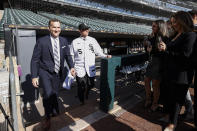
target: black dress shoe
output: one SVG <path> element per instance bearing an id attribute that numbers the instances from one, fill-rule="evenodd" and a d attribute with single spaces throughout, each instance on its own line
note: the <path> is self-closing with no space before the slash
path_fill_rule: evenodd
<path id="1" fill-rule="evenodd" d="M 53 112 L 51 116 L 54 117 L 58 116 L 59 114 L 60 113 Z"/>
<path id="2" fill-rule="evenodd" d="M 57 110 L 58 109 L 53 109 L 52 115 L 50 116 L 55 117 L 57 116 L 61 113 L 59 113 L 59 109 Z"/>
<path id="3" fill-rule="evenodd" d="M 43 126 L 42 127 L 44 131 L 48 131 L 49 130 L 51 125 L 50 120 L 50 118 L 48 117 L 46 118 L 45 119 L 43 123 Z"/>

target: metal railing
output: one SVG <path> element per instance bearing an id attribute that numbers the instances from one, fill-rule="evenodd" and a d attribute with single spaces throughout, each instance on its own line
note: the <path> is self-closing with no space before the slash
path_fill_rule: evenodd
<path id="1" fill-rule="evenodd" d="M 15 78 L 14 70 L 14 66 L 12 58 L 11 51 L 9 53 L 9 85 L 11 96 L 11 108 L 12 116 L 14 131 L 18 131 L 18 124 L 17 117 L 18 119 L 17 113 L 16 94 Z"/>
<path id="2" fill-rule="evenodd" d="M 9 107 L 10 107 L 11 114 L 9 117 L 8 112 L 6 109 L 5 110 L 2 104 L 0 102 L 0 110 L 3 114 L 4 118 L 5 116 L 6 129 L 4 129 L 2 130 L 8 131 L 10 129 L 13 131 L 18 131 L 17 113 L 17 111 L 16 104 L 17 106 L 16 100 L 16 96 L 15 81 L 14 66 L 12 57 L 11 52 L 10 50 L 9 53 L 9 88 L 8 86 L 9 93 L 7 97 L 8 98 L 12 98 L 9 100 L 11 103 Z M 8 124 L 11 127 L 9 128 L 8 129 Z"/>
<path id="3" fill-rule="evenodd" d="M 10 52 L 13 50 L 15 55 L 15 37 L 17 37 L 17 33 L 16 34 L 12 32 L 12 36 L 10 40 L 9 55 L 9 61 L 6 62 L 9 62 L 8 68 L 9 72 L 9 88 L 8 86 L 9 93 L 7 97 L 8 97 L 10 103 L 9 104 L 9 109 L 7 109 L 11 112 L 6 114 L 7 110 L 4 110 L 4 109 L 0 102 L 0 110 L 3 114 L 5 118 L 5 122 L 8 127 L 8 124 L 10 128 L 8 129 L 3 129 L 6 130 L 6 131 L 10 129 L 10 130 L 15 131 L 22 131 L 26 130 L 24 128 L 23 122 L 20 105 L 20 95 L 22 95 L 22 93 L 20 93 L 20 89 L 19 82 L 17 76 L 17 68 L 16 62 L 14 58 L 12 53 Z M 17 30 L 15 31 L 17 32 Z"/>
<path id="4" fill-rule="evenodd" d="M 11 122 L 9 121 L 9 117 L 6 113 L 2 111 L 4 114 L 5 118 L 8 118 L 8 119 L 6 119 L 12 130 L 13 131 L 22 131 L 26 130 L 24 128 L 23 122 L 20 105 L 20 88 L 18 76 L 17 69 L 16 61 L 12 61 L 14 60 L 11 52 L 14 51 L 14 55 L 15 53 L 15 43 L 18 43 L 17 38 L 15 42 L 15 36 L 16 38 L 18 37 L 17 30 L 17 26 L 16 28 L 16 33 L 15 35 L 12 31 L 11 36 L 12 36 L 10 40 L 9 55 L 9 90 L 9 94 L 8 96 L 9 100 L 11 103 L 9 107 L 10 109 L 10 114 Z M 10 6 L 12 14 L 16 15 L 14 11 L 10 2 L 10 0 L 8 0 L 8 2 Z M 4 26 L 4 35 L 7 30 Z M 15 76 L 16 74 L 17 76 Z M 19 95 L 17 95 L 18 93 Z"/>

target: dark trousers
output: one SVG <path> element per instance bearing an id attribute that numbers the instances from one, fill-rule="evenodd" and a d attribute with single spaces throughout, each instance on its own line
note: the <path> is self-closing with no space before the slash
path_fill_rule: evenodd
<path id="1" fill-rule="evenodd" d="M 55 112 L 59 114 L 59 110 L 58 106 L 57 95 L 56 94 L 52 94 L 49 98 L 44 98 L 43 100 L 43 104 L 45 112 L 45 116 L 48 118 L 50 118 L 50 115 L 53 114 L 53 110 L 57 111 Z"/>
<path id="2" fill-rule="evenodd" d="M 167 106 L 169 115 L 170 117 L 170 123 L 171 123 L 175 125 L 177 124 L 178 116 L 180 112 L 182 105 L 184 104 L 186 95 L 189 88 L 189 85 L 185 84 L 180 84 L 170 83 L 169 94 L 169 102 Z"/>
<path id="3" fill-rule="evenodd" d="M 196 128 L 197 126 L 197 69 L 195 70 L 194 81 L 194 122 Z"/>
<path id="4" fill-rule="evenodd" d="M 80 101 L 80 102 L 84 103 L 84 96 L 85 96 L 87 100 L 88 98 L 88 97 L 90 89 L 94 87 L 94 81 L 95 77 L 89 77 L 87 74 L 83 77 L 79 77 L 77 76 L 76 78 L 78 86 L 78 97 Z"/>
<path id="5" fill-rule="evenodd" d="M 50 115 L 53 114 L 53 110 L 55 110 L 59 115 L 59 110 L 57 96 L 58 91 L 60 84 L 60 76 L 57 74 L 50 74 L 45 72 L 45 74 L 40 76 L 40 80 L 41 88 L 43 88 L 43 105 L 45 112 L 45 116 L 48 118 L 50 118 Z"/>
<path id="6" fill-rule="evenodd" d="M 169 96 L 170 88 L 169 90 L 170 87 L 168 83 L 169 82 L 163 79 L 162 80 L 160 84 L 160 94 L 159 103 L 163 105 L 163 113 L 169 113 L 170 112 L 168 106 L 169 100 L 170 102 Z"/>

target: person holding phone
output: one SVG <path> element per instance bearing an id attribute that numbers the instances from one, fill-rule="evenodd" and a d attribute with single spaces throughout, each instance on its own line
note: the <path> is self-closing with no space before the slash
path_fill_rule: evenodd
<path id="1" fill-rule="evenodd" d="M 192 71 L 190 59 L 195 41 L 196 39 L 196 35 L 193 31 L 193 26 L 194 28 L 193 22 L 191 16 L 188 12 L 180 11 L 172 15 L 171 20 L 172 26 L 177 33 L 175 37 L 171 40 L 171 42 L 167 44 L 164 42 L 160 42 L 159 46 L 159 50 L 163 52 L 165 52 L 165 54 L 168 59 L 167 65 L 167 69 L 165 71 L 167 74 L 166 79 L 169 81 L 167 81 L 169 88 L 168 99 L 169 99 L 168 103 L 169 113 L 168 111 L 169 117 L 169 123 L 165 129 L 164 131 L 174 131 L 177 123 L 179 113 L 180 113 L 181 108 L 185 101 L 185 99 L 187 92 L 192 80 Z"/>
<path id="2" fill-rule="evenodd" d="M 160 95 L 160 90 L 161 72 L 161 54 L 158 49 L 158 43 L 163 40 L 163 41 L 167 41 L 168 40 L 168 36 L 167 27 L 164 21 L 162 20 L 157 20 L 152 23 L 152 33 L 148 39 L 146 40 L 144 44 L 148 54 L 149 54 L 150 58 L 148 66 L 146 70 L 145 79 L 145 87 L 146 95 L 145 108 L 149 108 L 150 106 L 151 111 L 156 111 L 158 107 L 158 103 Z M 150 100 L 152 100 L 151 95 L 151 83 L 152 81 L 153 95 L 153 101 Z"/>

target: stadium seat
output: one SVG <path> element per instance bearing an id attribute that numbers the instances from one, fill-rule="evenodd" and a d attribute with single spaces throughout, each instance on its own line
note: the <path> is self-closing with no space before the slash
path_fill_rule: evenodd
<path id="1" fill-rule="evenodd" d="M 99 32 L 112 32 L 110 33 L 116 32 L 126 34 L 136 34 L 143 35 L 151 33 L 151 27 L 146 25 L 139 25 L 135 23 L 128 23 L 109 21 L 101 20 L 101 19 L 82 17 L 78 17 L 67 15 L 61 14 L 63 15 L 59 15 L 43 12 L 38 12 L 38 14 L 35 13 L 31 11 L 15 9 L 12 10 L 8 8 L 6 8 L 2 19 L 0 23 L 0 37 L 2 37 L 3 28 L 3 24 L 11 25 L 10 24 L 16 25 L 20 25 L 25 26 L 25 25 L 30 26 L 48 26 L 48 22 L 50 18 L 55 18 L 60 20 L 62 24 L 62 28 L 67 29 L 77 30 L 79 24 L 81 23 L 85 23 L 89 25 L 92 31 Z"/>

